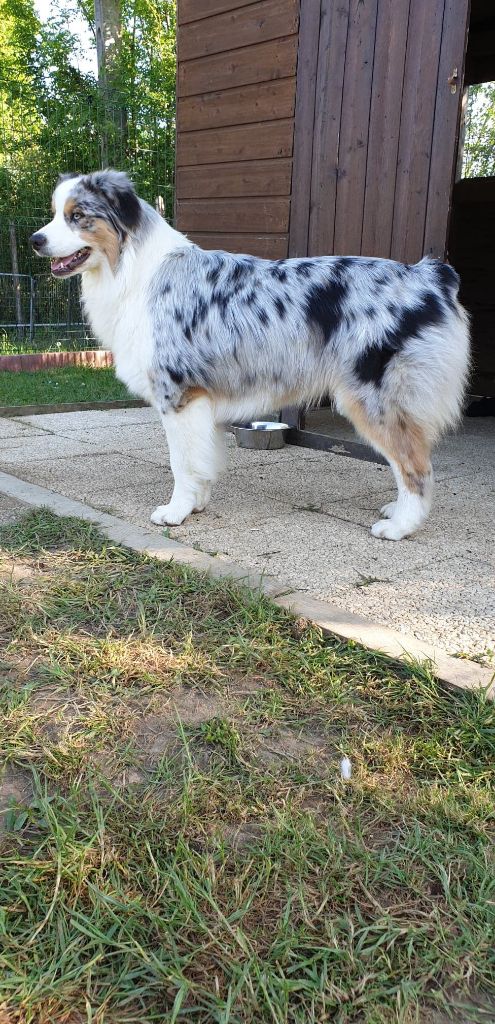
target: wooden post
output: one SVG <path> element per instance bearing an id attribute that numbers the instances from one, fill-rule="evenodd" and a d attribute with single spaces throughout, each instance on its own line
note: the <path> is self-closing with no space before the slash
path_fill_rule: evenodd
<path id="1" fill-rule="evenodd" d="M 31 274 L 30 279 L 30 288 L 29 311 L 29 343 L 31 349 L 34 342 L 35 316 L 35 303 L 36 283 L 35 279 Z"/>
<path id="2" fill-rule="evenodd" d="M 19 275 L 17 245 L 15 225 L 13 221 L 9 221 L 9 232 L 13 280 L 14 296 L 16 315 L 16 321 L 19 327 L 23 322 L 22 312 L 21 291 L 20 292 L 21 285 Z"/>

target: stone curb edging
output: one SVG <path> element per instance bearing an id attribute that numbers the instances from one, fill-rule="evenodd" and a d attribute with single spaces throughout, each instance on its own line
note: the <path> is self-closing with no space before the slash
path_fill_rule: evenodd
<path id="1" fill-rule="evenodd" d="M 162 560 L 173 560 L 208 573 L 216 578 L 231 577 L 256 590 L 261 589 L 270 597 L 290 592 L 291 588 L 280 583 L 275 578 L 263 577 L 218 556 L 214 557 L 165 537 L 132 525 L 128 522 L 42 487 L 27 482 L 10 474 L 0 472 L 0 492 L 28 505 L 47 508 L 59 515 L 76 517 L 95 524 L 113 542 Z"/>
<path id="2" fill-rule="evenodd" d="M 61 516 L 74 516 L 93 523 L 112 541 L 160 560 L 172 560 L 205 572 L 216 578 L 231 578 L 255 590 L 260 590 L 279 606 L 318 625 L 325 633 L 352 640 L 367 648 L 378 651 L 395 660 L 427 660 L 431 663 L 439 680 L 457 689 L 468 690 L 484 689 L 490 698 L 495 698 L 495 673 L 472 662 L 454 658 L 428 644 L 345 610 L 332 604 L 293 590 L 274 577 L 262 576 L 218 556 L 211 556 L 181 543 L 151 532 L 52 491 L 24 481 L 12 475 L 0 472 L 0 492 L 28 505 L 47 508 Z"/>
<path id="3" fill-rule="evenodd" d="M 325 601 L 319 600 L 300 592 L 276 596 L 276 603 L 320 626 L 325 633 L 335 634 L 344 639 L 352 640 L 367 648 L 381 652 L 394 660 L 427 661 L 431 663 L 439 680 L 458 689 L 471 690 L 486 689 L 488 696 L 495 699 L 495 670 L 482 667 L 471 661 L 453 657 L 430 644 L 377 623 Z"/>
<path id="4" fill-rule="evenodd" d="M 148 403 L 138 399 L 104 401 L 44 404 L 25 406 L 0 406 L 0 417 L 10 418 L 37 415 L 47 415 L 70 412 L 124 409 L 129 408 L 145 408 Z"/>
<path id="5" fill-rule="evenodd" d="M 22 353 L 0 356 L 0 370 L 15 372 L 25 371 L 29 372 L 66 366 L 86 366 L 96 368 L 107 368 L 113 366 L 113 357 L 111 351 L 98 349 L 96 350 L 84 350 L 64 352 L 48 352 Z"/>

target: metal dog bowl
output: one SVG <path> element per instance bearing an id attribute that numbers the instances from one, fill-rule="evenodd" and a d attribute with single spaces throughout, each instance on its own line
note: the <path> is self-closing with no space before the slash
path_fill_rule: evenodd
<path id="1" fill-rule="evenodd" d="M 274 421 L 254 421 L 249 424 L 234 425 L 232 429 L 236 438 L 238 446 L 243 448 L 261 450 L 270 450 L 282 448 L 285 444 L 286 434 L 290 427 L 287 424 Z"/>

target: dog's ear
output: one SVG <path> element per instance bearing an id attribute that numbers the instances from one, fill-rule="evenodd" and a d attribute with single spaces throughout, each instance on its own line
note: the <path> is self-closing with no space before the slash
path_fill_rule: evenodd
<path id="1" fill-rule="evenodd" d="M 127 231 L 132 231 L 138 226 L 141 213 L 140 203 L 132 183 L 125 173 L 111 169 L 91 174 L 85 179 L 85 183 L 92 191 L 99 192 L 109 203 L 121 226 Z"/>
<path id="2" fill-rule="evenodd" d="M 55 187 L 58 187 L 62 182 L 73 178 L 77 178 L 81 176 L 80 172 L 63 172 L 65 173 L 60 173 Z"/>

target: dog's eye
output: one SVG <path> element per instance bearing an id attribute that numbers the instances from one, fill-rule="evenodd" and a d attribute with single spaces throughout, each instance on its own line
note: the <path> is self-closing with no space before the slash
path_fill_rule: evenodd
<path id="1" fill-rule="evenodd" d="M 78 221 L 82 218 L 82 212 L 75 210 L 72 215 L 72 219 L 77 222 Z"/>

